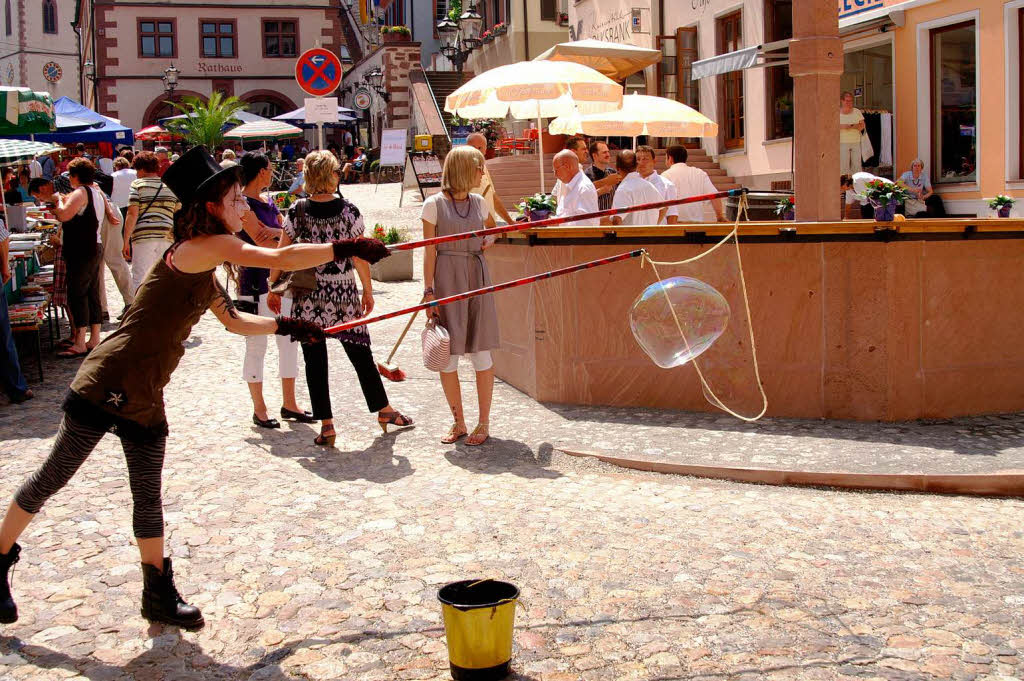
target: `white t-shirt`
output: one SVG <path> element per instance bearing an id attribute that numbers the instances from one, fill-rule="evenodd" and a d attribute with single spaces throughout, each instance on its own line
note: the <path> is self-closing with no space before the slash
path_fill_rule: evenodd
<path id="1" fill-rule="evenodd" d="M 846 191 L 846 203 L 851 204 L 858 200 L 863 205 L 867 204 L 868 200 L 863 197 L 867 183 L 876 179 L 888 184 L 892 184 L 892 181 L 886 178 L 876 176 L 870 173 L 861 171 L 853 174 L 852 177 L 853 191 Z"/>
<path id="2" fill-rule="evenodd" d="M 442 192 L 429 197 L 424 201 L 421 212 L 421 219 L 425 220 L 430 223 L 436 225 L 438 220 L 438 210 L 437 203 L 449 200 L 446 194 Z M 482 224 L 489 214 L 489 212 L 486 201 L 478 203 L 480 207 L 480 214 L 478 218 Z M 463 208 L 460 210 L 467 210 Z"/>
<path id="3" fill-rule="evenodd" d="M 662 178 L 671 181 L 676 188 L 676 198 L 682 198 L 710 194 L 718 191 L 708 175 L 704 170 L 681 163 L 675 163 L 661 174 Z M 677 205 L 679 222 L 704 222 L 711 221 L 707 216 L 707 210 L 710 206 L 710 201 L 696 203 Z"/>
<path id="4" fill-rule="evenodd" d="M 598 197 L 596 189 L 591 181 L 582 171 L 578 171 L 575 177 L 567 184 L 557 181 L 553 192 L 557 202 L 556 216 L 560 217 L 584 214 L 598 211 Z M 592 218 L 566 223 L 566 226 L 599 226 L 599 218 Z"/>
<path id="5" fill-rule="evenodd" d="M 663 201 L 661 193 L 649 182 L 641 177 L 637 172 L 631 172 L 618 184 L 613 201 L 613 208 L 631 207 L 643 204 Z M 629 212 L 621 215 L 622 225 L 657 225 L 660 209 L 651 209 Z"/>
<path id="6" fill-rule="evenodd" d="M 137 177 L 137 171 L 129 168 L 116 171 L 112 174 L 113 180 L 113 188 L 111 196 L 111 200 L 114 205 L 120 208 L 128 207 L 131 184 Z"/>
<path id="7" fill-rule="evenodd" d="M 102 172 L 108 175 L 113 175 L 113 163 L 112 159 L 106 157 L 102 157 L 98 159 L 97 166 Z"/>
<path id="8" fill-rule="evenodd" d="M 673 200 L 677 198 L 677 192 L 674 184 L 660 176 L 656 171 L 654 171 L 644 179 L 651 183 L 659 192 L 662 196 L 662 201 Z M 667 208 L 665 219 L 661 224 L 667 224 L 667 218 L 671 216 L 678 216 L 679 206 L 671 206 Z"/>
<path id="9" fill-rule="evenodd" d="M 97 243 L 102 243 L 102 225 L 105 218 L 105 213 L 106 197 L 100 189 L 94 185 L 90 187 L 83 187 L 88 191 L 92 191 L 93 195 L 93 207 L 96 214 L 97 220 L 99 227 L 97 230 Z M 79 216 L 84 214 L 88 204 L 87 203 L 75 214 Z"/>
<path id="10" fill-rule="evenodd" d="M 863 113 L 858 108 L 853 108 L 850 113 L 845 114 L 840 111 L 839 118 L 841 125 L 851 125 L 860 123 L 864 121 Z M 861 131 L 853 128 L 840 130 L 840 143 L 845 144 L 856 144 L 860 142 Z"/>
<path id="11" fill-rule="evenodd" d="M 28 163 L 30 179 L 38 178 L 42 176 L 42 170 L 40 162 L 34 159 Z"/>

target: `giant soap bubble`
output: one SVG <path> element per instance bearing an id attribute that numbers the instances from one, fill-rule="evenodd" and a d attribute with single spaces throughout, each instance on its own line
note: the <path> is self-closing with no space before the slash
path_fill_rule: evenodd
<path id="1" fill-rule="evenodd" d="M 720 337 L 727 327 L 731 309 L 724 296 L 710 285 L 691 277 L 674 277 L 659 281 L 647 287 L 635 301 L 630 311 L 630 325 L 636 340 L 655 363 L 662 368 L 670 368 L 690 362 L 706 350 Z"/>

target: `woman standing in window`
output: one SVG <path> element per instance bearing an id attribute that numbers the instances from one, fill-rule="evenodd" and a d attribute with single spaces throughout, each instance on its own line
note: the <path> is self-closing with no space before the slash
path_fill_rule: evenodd
<path id="1" fill-rule="evenodd" d="M 848 91 L 841 93 L 841 103 L 839 115 L 840 123 L 840 173 L 851 175 L 862 170 L 861 153 L 861 134 L 865 127 L 864 118 L 862 112 L 853 106 L 854 101 L 853 94 Z"/>

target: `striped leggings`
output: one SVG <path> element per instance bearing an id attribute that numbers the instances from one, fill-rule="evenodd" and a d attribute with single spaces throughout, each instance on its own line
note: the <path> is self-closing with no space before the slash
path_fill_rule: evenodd
<path id="1" fill-rule="evenodd" d="M 65 415 L 62 420 L 50 455 L 41 467 L 17 491 L 15 500 L 19 507 L 29 513 L 38 513 L 44 503 L 67 483 L 92 452 L 107 431 Z M 130 486 L 133 499 L 133 528 L 135 537 L 142 539 L 163 537 L 164 531 L 161 494 L 161 477 L 166 438 L 160 438 L 143 443 L 121 440 L 128 468 Z"/>

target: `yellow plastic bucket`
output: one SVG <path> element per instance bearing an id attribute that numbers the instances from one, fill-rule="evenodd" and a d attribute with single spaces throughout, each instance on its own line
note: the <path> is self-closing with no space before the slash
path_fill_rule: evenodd
<path id="1" fill-rule="evenodd" d="M 415 135 L 414 140 L 414 151 L 432 151 L 432 135 Z"/>
<path id="2" fill-rule="evenodd" d="M 458 681 L 491 681 L 505 678 L 510 673 L 515 609 L 520 590 L 510 583 L 486 579 L 461 581 L 446 585 L 439 590 L 438 598 L 441 603 L 452 678 Z"/>

